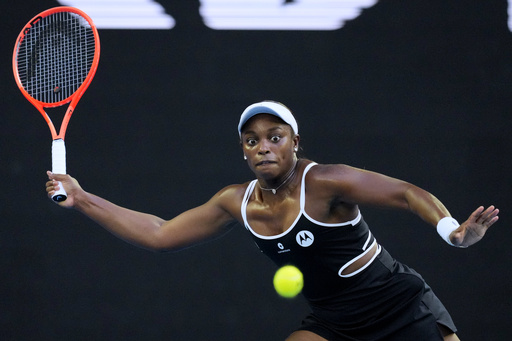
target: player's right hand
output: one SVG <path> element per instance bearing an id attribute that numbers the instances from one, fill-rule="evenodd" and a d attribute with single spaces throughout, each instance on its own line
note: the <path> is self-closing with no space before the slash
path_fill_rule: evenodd
<path id="1" fill-rule="evenodd" d="M 75 201 L 75 196 L 78 192 L 82 190 L 77 180 L 66 174 L 55 174 L 48 170 L 47 173 L 49 180 L 46 184 L 46 191 L 49 198 L 51 199 L 53 194 L 59 189 L 59 180 L 62 184 L 67 194 L 67 198 L 65 201 L 57 202 L 53 201 L 62 207 L 70 208 L 74 207 Z"/>

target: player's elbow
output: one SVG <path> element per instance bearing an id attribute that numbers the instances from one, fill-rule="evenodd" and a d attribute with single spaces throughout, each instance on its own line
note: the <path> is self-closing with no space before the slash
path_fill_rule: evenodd
<path id="1" fill-rule="evenodd" d="M 147 248 L 156 253 L 162 253 L 177 252 L 189 246 L 186 242 L 179 239 L 178 236 L 169 235 L 169 233 L 160 228 L 152 233 L 147 240 Z"/>
<path id="2" fill-rule="evenodd" d="M 148 241 L 145 246 L 147 249 L 155 253 L 165 253 L 178 251 L 182 248 L 177 245 L 174 245 L 174 244 L 167 241 L 157 234 L 148 240 Z"/>

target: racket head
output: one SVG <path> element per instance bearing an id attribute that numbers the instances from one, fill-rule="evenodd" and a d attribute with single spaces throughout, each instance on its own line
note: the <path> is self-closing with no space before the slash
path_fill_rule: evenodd
<path id="1" fill-rule="evenodd" d="M 23 95 L 42 113 L 44 107 L 56 107 L 71 102 L 77 103 L 93 79 L 99 62 L 100 48 L 99 34 L 91 18 L 84 12 L 74 7 L 60 6 L 43 11 L 30 20 L 23 28 L 16 41 L 13 53 L 13 71 L 16 82 Z"/>

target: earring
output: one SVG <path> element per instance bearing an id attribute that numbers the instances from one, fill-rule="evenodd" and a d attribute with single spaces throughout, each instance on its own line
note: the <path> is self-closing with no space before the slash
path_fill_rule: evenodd
<path id="1" fill-rule="evenodd" d="M 298 150 L 297 146 L 296 148 L 295 146 L 294 151 L 297 152 Z"/>
<path id="2" fill-rule="evenodd" d="M 244 160 L 247 160 L 247 157 L 244 153 L 243 159 L 244 157 Z"/>

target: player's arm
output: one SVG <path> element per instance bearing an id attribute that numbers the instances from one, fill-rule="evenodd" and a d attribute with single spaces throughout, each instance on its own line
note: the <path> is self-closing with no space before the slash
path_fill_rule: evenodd
<path id="1" fill-rule="evenodd" d="M 59 180 L 64 185 L 68 194 L 68 199 L 58 205 L 69 208 L 73 208 L 87 216 L 118 237 L 131 243 L 148 249 L 162 251 L 179 249 L 212 237 L 221 232 L 226 225 L 234 219 L 230 212 L 229 202 L 234 202 L 233 197 L 236 191 L 230 187 L 219 192 L 206 203 L 183 213 L 170 220 L 165 220 L 156 216 L 121 207 L 95 195 L 88 193 L 81 188 L 76 180 L 67 175 L 60 175 L 49 173 L 50 181 L 47 182 L 47 190 L 49 197 L 55 191 Z"/>
<path id="2" fill-rule="evenodd" d="M 345 165 L 321 165 L 318 167 L 314 167 L 312 171 L 316 179 L 317 184 L 321 184 L 322 190 L 330 192 L 330 197 L 334 198 L 334 201 L 344 204 L 354 205 L 363 204 L 392 208 L 407 209 L 415 213 L 427 222 L 435 226 L 440 219 L 451 215 L 446 208 L 436 197 L 424 190 L 407 182 L 377 173 L 352 167 Z"/>
<path id="3" fill-rule="evenodd" d="M 377 173 L 356 168 L 345 165 L 327 165 L 319 168 L 319 178 L 325 179 L 326 189 L 330 188 L 334 196 L 342 202 L 353 204 L 367 204 L 393 208 L 408 209 L 433 226 L 437 227 L 441 219 L 452 216 L 440 200 L 427 191 L 407 182 Z M 447 234 L 445 239 L 454 245 L 461 246 L 470 246 L 482 238 L 488 228 L 498 220 L 498 210 L 491 206 L 485 210 L 481 207 L 474 211 L 468 219 L 458 227 L 454 225 L 454 229 Z"/>

